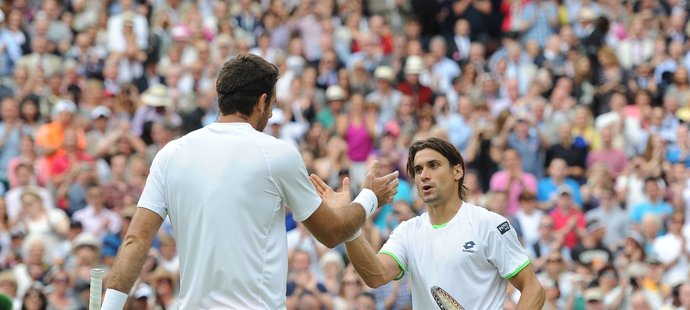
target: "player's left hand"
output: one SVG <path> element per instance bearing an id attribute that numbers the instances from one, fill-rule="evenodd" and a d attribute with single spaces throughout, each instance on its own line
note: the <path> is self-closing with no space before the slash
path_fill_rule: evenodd
<path id="1" fill-rule="evenodd" d="M 345 177 L 342 182 L 342 190 L 337 192 L 334 190 L 319 177 L 314 174 L 310 174 L 310 180 L 316 189 L 318 194 L 328 205 L 335 206 L 342 206 L 349 205 L 352 199 L 351 197 L 350 182 L 348 177 Z"/>

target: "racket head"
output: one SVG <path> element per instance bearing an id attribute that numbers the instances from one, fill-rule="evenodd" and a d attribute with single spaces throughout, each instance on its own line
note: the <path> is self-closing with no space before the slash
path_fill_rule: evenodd
<path id="1" fill-rule="evenodd" d="M 441 310 L 464 310 L 464 309 L 457 300 L 456 300 L 447 292 L 443 289 L 437 286 L 432 286 L 430 290 L 433 297 L 435 301 Z"/>

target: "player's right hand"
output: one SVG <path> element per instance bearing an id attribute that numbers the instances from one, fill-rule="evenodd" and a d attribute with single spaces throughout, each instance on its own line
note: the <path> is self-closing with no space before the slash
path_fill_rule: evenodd
<path id="1" fill-rule="evenodd" d="M 392 202 L 395 195 L 397 194 L 399 181 L 398 178 L 399 172 L 395 171 L 389 174 L 379 177 L 375 177 L 378 173 L 379 165 L 379 161 L 374 161 L 365 178 L 363 187 L 371 190 L 376 194 L 378 201 L 378 205 L 379 207 Z"/>

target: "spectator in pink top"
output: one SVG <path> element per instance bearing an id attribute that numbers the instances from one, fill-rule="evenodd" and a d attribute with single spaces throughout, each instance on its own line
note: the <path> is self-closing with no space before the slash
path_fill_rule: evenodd
<path id="1" fill-rule="evenodd" d="M 511 216 L 515 215 L 520 208 L 519 201 L 519 197 L 522 192 L 526 190 L 535 193 L 537 189 L 537 182 L 535 176 L 522 170 L 521 158 L 518 152 L 513 149 L 506 149 L 503 155 L 503 170 L 497 172 L 490 178 L 490 191 L 503 191 L 508 193 L 508 203 L 507 214 Z"/>
<path id="2" fill-rule="evenodd" d="M 628 162 L 626 154 L 620 149 L 618 149 L 613 146 L 614 138 L 614 130 L 611 125 L 602 128 L 600 132 L 601 140 L 601 146 L 599 150 L 589 153 L 586 162 L 586 166 L 588 170 L 593 165 L 597 163 L 604 163 L 609 168 L 615 178 L 621 173 L 622 173 Z"/>

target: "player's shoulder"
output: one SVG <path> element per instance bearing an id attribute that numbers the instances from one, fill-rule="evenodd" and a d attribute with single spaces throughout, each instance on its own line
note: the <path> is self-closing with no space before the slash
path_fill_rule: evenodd
<path id="1" fill-rule="evenodd" d="M 488 209 L 465 202 L 463 204 L 463 208 L 466 208 L 466 214 L 470 221 L 480 229 L 480 231 L 487 231 L 496 230 L 502 233 L 506 232 L 510 229 L 510 225 L 508 220 L 503 216 Z"/>
<path id="2" fill-rule="evenodd" d="M 420 229 L 425 225 L 429 225 L 430 221 L 429 216 L 427 211 L 417 216 L 411 218 L 400 223 L 395 229 L 396 231 L 401 232 L 410 232 L 414 233 Z"/>

